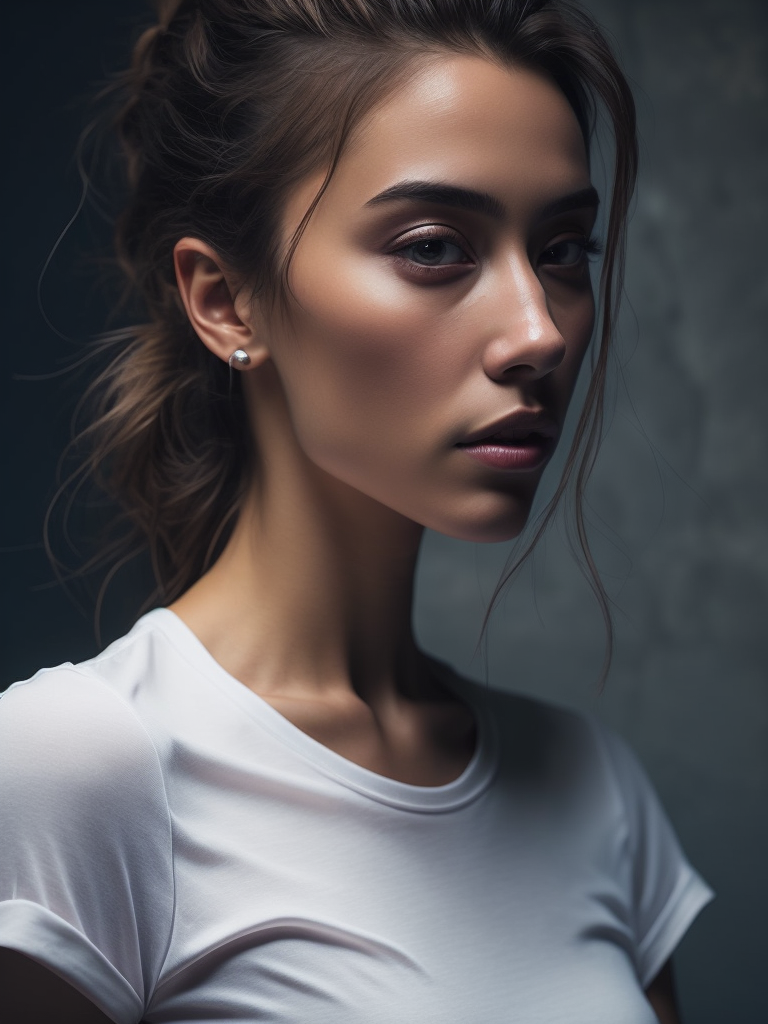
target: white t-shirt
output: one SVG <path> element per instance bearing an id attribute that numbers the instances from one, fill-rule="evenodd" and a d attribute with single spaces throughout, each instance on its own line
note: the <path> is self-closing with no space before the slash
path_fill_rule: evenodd
<path id="1" fill-rule="evenodd" d="M 478 746 L 464 773 L 449 785 L 421 788 L 382 777 L 343 758 L 309 737 L 224 670 L 172 612 L 150 612 L 94 661 L 45 670 L 7 690 L 0 705 L 0 944 L 30 955 L 70 982 L 117 1022 L 261 1022 L 288 1024 L 651 1024 L 656 1019 L 642 994 L 712 892 L 689 866 L 645 776 L 623 743 L 584 716 L 464 681 L 442 665 L 443 678 L 476 710 Z"/>

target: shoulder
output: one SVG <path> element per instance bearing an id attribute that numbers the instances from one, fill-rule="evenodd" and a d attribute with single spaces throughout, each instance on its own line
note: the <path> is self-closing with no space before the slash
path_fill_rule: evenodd
<path id="1" fill-rule="evenodd" d="M 436 668 L 440 678 L 444 681 L 461 697 L 486 717 L 494 720 L 500 730 L 506 733 L 518 730 L 525 733 L 545 734 L 583 730 L 590 717 L 578 711 L 510 689 L 496 687 L 462 675 L 446 663 L 432 658 L 432 665 Z"/>
<path id="2" fill-rule="evenodd" d="M 570 771 L 577 762 L 596 761 L 596 726 L 591 717 L 575 710 L 522 693 L 490 686 L 459 675 L 443 666 L 447 678 L 458 694 L 473 707 L 481 720 L 497 741 L 502 762 L 510 769 L 528 774 L 542 772 L 549 775 L 553 772 Z"/>
<path id="3" fill-rule="evenodd" d="M 641 805 L 655 798 L 652 787 L 636 757 L 627 743 L 593 714 L 518 692 L 491 687 L 459 675 L 442 665 L 451 684 L 477 710 L 498 742 L 500 764 L 507 779 L 524 779 L 527 785 L 537 780 L 551 784 L 561 795 L 565 787 L 575 797 L 579 794 L 599 803 L 603 813 L 608 815 L 618 824 L 636 818 Z"/>
<path id="4" fill-rule="evenodd" d="M 39 714 L 46 718 L 54 717 L 54 712 L 65 715 L 70 725 L 84 729 L 97 720 L 130 719 L 132 709 L 136 718 L 136 695 L 140 689 L 152 683 L 167 670 L 168 655 L 173 650 L 163 628 L 165 610 L 159 609 L 142 617 L 128 633 L 112 642 L 94 658 L 75 664 L 69 662 L 40 670 L 31 678 L 12 683 L 0 696 L 0 705 L 3 715 Z"/>
<path id="5" fill-rule="evenodd" d="M 127 643 L 128 635 L 94 660 L 77 665 L 68 664 L 41 670 L 32 678 L 12 684 L 0 697 L 0 764 L 3 792 L 7 800 L 16 791 L 21 799 L 34 787 L 36 793 L 55 792 L 57 801 L 67 801 L 67 794 L 76 794 L 81 804 L 85 797 L 133 800 L 138 797 L 140 806 L 146 803 L 147 794 L 163 790 L 162 773 L 153 741 L 121 685 L 132 675 L 116 664 L 135 644 Z"/>

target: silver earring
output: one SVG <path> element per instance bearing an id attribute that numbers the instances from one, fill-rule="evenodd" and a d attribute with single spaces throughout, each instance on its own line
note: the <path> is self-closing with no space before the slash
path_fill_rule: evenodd
<path id="1" fill-rule="evenodd" d="M 228 360 L 228 365 L 230 369 L 234 368 L 236 366 L 240 369 L 247 367 L 251 362 L 251 358 L 245 350 L 241 349 L 236 349 L 230 356 Z"/>

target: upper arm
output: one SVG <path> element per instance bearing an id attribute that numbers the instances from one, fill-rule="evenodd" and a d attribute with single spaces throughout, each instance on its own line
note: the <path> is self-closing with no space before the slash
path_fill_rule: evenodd
<path id="1" fill-rule="evenodd" d="M 107 1016 L 86 997 L 57 975 L 36 961 L 12 949 L 0 948 L 0 989 L 6 1019 L 17 1024 L 38 1024 L 42 1021 L 55 1021 L 59 1024 L 114 1024 L 113 1019 Z"/>
<path id="2" fill-rule="evenodd" d="M 672 960 L 669 959 L 646 989 L 646 996 L 658 1018 L 660 1024 L 681 1024 L 675 990 Z"/>
<path id="3" fill-rule="evenodd" d="M 0 832 L 3 849 L 0 859 L 0 947 L 14 951 L 29 984 L 16 995 L 37 994 L 30 972 L 50 971 L 55 981 L 42 974 L 41 999 L 55 986 L 73 986 L 122 1024 L 138 1020 L 151 999 L 160 974 L 172 927 L 174 893 L 170 820 L 161 767 L 151 738 L 131 707 L 100 681 L 60 668 L 12 688 L 0 699 Z M 18 1020 L 59 1022 L 60 1016 L 25 1012 Z M 5 973 L 13 975 L 6 955 Z M 64 988 L 64 998 L 75 998 Z"/>

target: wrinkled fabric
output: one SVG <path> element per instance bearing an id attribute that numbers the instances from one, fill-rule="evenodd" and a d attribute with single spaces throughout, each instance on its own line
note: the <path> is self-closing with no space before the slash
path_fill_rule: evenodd
<path id="1" fill-rule="evenodd" d="M 438 787 L 413 786 L 371 773 L 311 739 L 219 666 L 186 626 L 168 609 L 144 615 L 131 632 L 90 662 L 49 669 L 9 688 L 0 703 L 0 944 L 28 954 L 62 976 L 117 1022 L 268 1022 L 272 1024 L 618 1024 L 655 1024 L 643 993 L 712 893 L 686 860 L 648 779 L 625 744 L 591 718 L 464 680 L 436 661 L 435 672 L 475 710 L 479 740 L 472 760 L 457 781 Z"/>

